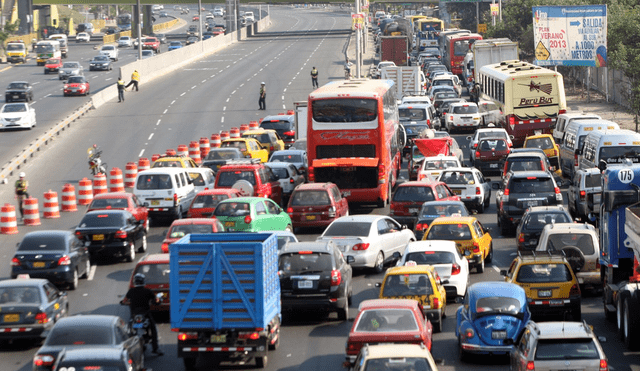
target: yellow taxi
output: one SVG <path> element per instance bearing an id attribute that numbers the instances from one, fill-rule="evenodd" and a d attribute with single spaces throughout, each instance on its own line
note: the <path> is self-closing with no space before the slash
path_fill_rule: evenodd
<path id="1" fill-rule="evenodd" d="M 154 162 L 152 168 L 168 167 L 189 168 L 194 168 L 199 167 L 191 157 L 185 156 L 173 156 L 163 155 Z"/>
<path id="2" fill-rule="evenodd" d="M 478 220 L 474 217 L 468 217 L 452 216 L 450 217 L 440 217 L 435 219 L 430 225 L 428 229 L 423 236 L 423 240 L 446 240 L 455 241 L 459 252 L 467 258 L 470 267 L 475 266 L 477 273 L 484 273 L 485 262 L 491 263 L 493 256 L 492 238 L 488 229 L 484 228 Z"/>
<path id="3" fill-rule="evenodd" d="M 254 130 L 250 130 L 243 133 L 241 137 L 248 138 L 252 138 L 257 140 L 269 153 L 270 156 L 274 151 L 284 150 L 285 148 L 284 141 L 280 137 L 275 130 L 271 129 L 258 129 Z"/>
<path id="4" fill-rule="evenodd" d="M 269 154 L 268 150 L 263 147 L 257 139 L 251 138 L 235 138 L 229 139 L 222 141 L 221 146 L 223 148 L 231 147 L 234 148 L 238 148 L 242 152 L 245 157 L 250 158 L 258 158 L 262 162 L 267 162 L 268 160 Z"/>
<path id="5" fill-rule="evenodd" d="M 574 321 L 581 321 L 581 293 L 579 284 L 569 262 L 562 253 L 539 252 L 533 251 L 521 251 L 511 264 L 508 270 L 503 270 L 499 273 L 505 277 L 505 281 L 519 285 L 525 290 L 530 310 L 533 316 L 555 315 L 562 316 L 569 313 Z"/>
<path id="6" fill-rule="evenodd" d="M 523 145 L 523 148 L 533 148 L 542 149 L 549 160 L 551 166 L 554 171 L 559 170 L 559 148 L 551 134 L 541 134 L 527 137 Z"/>
<path id="7" fill-rule="evenodd" d="M 434 267 L 430 265 L 418 265 L 414 262 L 408 262 L 405 266 L 389 268 L 386 272 L 383 282 L 375 285 L 380 288 L 379 298 L 384 299 L 411 299 L 416 300 L 421 303 L 424 315 L 431 321 L 435 332 L 442 332 L 442 320 L 445 316 L 446 301 L 446 291 L 443 285 L 449 282 L 446 280 L 442 281 Z"/>

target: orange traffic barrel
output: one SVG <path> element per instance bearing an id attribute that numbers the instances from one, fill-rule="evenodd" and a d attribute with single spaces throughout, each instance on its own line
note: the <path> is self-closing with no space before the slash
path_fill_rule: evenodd
<path id="1" fill-rule="evenodd" d="M 14 205 L 7 203 L 1 207 L 0 212 L 0 234 L 18 234 L 16 214 Z"/>
<path id="2" fill-rule="evenodd" d="M 239 131 L 240 131 L 240 135 L 244 134 L 245 132 L 249 130 L 249 125 L 247 124 L 241 124 Z"/>
<path id="3" fill-rule="evenodd" d="M 221 145 L 221 139 L 220 134 L 212 134 L 211 137 L 211 141 L 210 141 L 212 149 L 213 148 L 219 148 Z"/>
<path id="4" fill-rule="evenodd" d="M 249 126 L 250 130 L 258 129 L 259 128 L 259 124 L 258 121 L 250 121 L 250 122 Z"/>
<path id="5" fill-rule="evenodd" d="M 62 194 L 61 207 L 61 211 L 66 212 L 72 212 L 77 211 L 77 204 L 75 192 L 75 187 L 71 184 L 65 184 L 63 187 Z"/>
<path id="6" fill-rule="evenodd" d="M 229 131 L 221 131 L 220 134 L 221 141 L 222 141 L 226 140 L 230 138 L 230 135 Z"/>
<path id="7" fill-rule="evenodd" d="M 176 156 L 176 154 L 177 154 L 175 149 L 167 149 L 165 153 L 168 156 Z"/>
<path id="8" fill-rule="evenodd" d="M 138 171 L 150 170 L 150 162 L 148 158 L 139 158 L 138 163 Z"/>
<path id="9" fill-rule="evenodd" d="M 23 206 L 23 219 L 24 225 L 36 226 L 41 225 L 39 212 L 38 199 L 36 198 L 31 197 L 24 199 Z"/>
<path id="10" fill-rule="evenodd" d="M 177 148 L 177 155 L 180 156 L 188 156 L 189 154 L 188 150 L 188 146 L 183 144 L 179 144 Z"/>
<path id="11" fill-rule="evenodd" d="M 124 184 L 125 188 L 133 188 L 135 185 L 135 181 L 137 174 L 138 171 L 137 166 L 135 162 L 129 162 L 126 164 L 124 178 Z"/>
<path id="12" fill-rule="evenodd" d="M 93 201 L 93 196 L 92 181 L 85 177 L 79 181 L 78 203 L 81 205 L 88 205 Z"/>
<path id="13" fill-rule="evenodd" d="M 188 150 L 189 157 L 193 159 L 196 163 L 197 164 L 201 164 L 201 158 L 200 154 L 199 143 L 195 141 L 191 141 L 189 144 L 189 152 Z"/>
<path id="14" fill-rule="evenodd" d="M 204 159 L 206 158 L 210 150 L 210 143 L 208 138 L 206 137 L 201 137 L 199 143 L 200 148 L 201 158 Z"/>
<path id="15" fill-rule="evenodd" d="M 125 190 L 122 171 L 117 167 L 113 167 L 110 172 L 109 187 L 109 192 L 124 192 Z"/>
<path id="16" fill-rule="evenodd" d="M 57 192 L 49 190 L 49 191 L 44 193 L 43 212 L 43 216 L 45 219 L 54 218 L 60 218 L 60 211 Z"/>
<path id="17" fill-rule="evenodd" d="M 98 194 L 106 193 L 108 192 L 107 187 L 107 180 L 106 175 L 102 173 L 99 173 L 95 175 L 93 182 L 93 194 L 94 196 Z"/>
<path id="18" fill-rule="evenodd" d="M 240 133 L 239 128 L 235 127 L 232 127 L 230 130 L 230 138 L 240 138 Z"/>

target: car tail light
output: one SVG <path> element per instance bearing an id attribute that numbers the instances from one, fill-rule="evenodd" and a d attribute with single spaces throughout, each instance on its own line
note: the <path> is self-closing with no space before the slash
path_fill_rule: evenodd
<path id="1" fill-rule="evenodd" d="M 385 178 L 385 166 L 382 164 L 381 163 L 378 167 L 379 179 L 381 179 Z"/>
<path id="2" fill-rule="evenodd" d="M 476 253 L 480 252 L 479 244 L 476 242 L 474 242 L 473 245 L 473 252 Z"/>
<path id="3" fill-rule="evenodd" d="M 292 207 L 288 207 L 287 209 L 287 213 L 288 213 L 290 214 L 294 212 L 294 209 Z"/>
<path id="4" fill-rule="evenodd" d="M 562 201 L 562 195 L 559 187 L 555 187 L 554 189 L 556 197 L 557 202 L 558 201 Z"/>
<path id="5" fill-rule="evenodd" d="M 452 265 L 451 275 L 456 275 L 460 274 L 461 270 L 461 266 L 459 264 L 455 263 Z"/>
<path id="6" fill-rule="evenodd" d="M 528 361 L 526 366 L 526 370 L 535 370 L 535 365 L 533 361 Z"/>
<path id="7" fill-rule="evenodd" d="M 252 220 L 250 216 L 245 216 L 244 221 L 245 224 L 250 224 Z"/>
<path id="8" fill-rule="evenodd" d="M 544 162 L 543 160 L 540 161 L 541 165 L 541 169 L 544 170 L 545 169 Z"/>
<path id="9" fill-rule="evenodd" d="M 572 296 L 577 296 L 581 295 L 581 292 L 578 284 L 575 284 L 571 287 L 569 295 Z"/>
<path id="10" fill-rule="evenodd" d="M 478 144 L 477 142 L 473 144 L 473 148 L 477 148 Z"/>
<path id="11" fill-rule="evenodd" d="M 434 309 L 436 309 L 440 308 L 440 303 L 438 298 L 433 298 L 433 305 Z"/>
<path id="12" fill-rule="evenodd" d="M 287 131 L 282 134 L 286 136 L 291 136 L 291 137 L 295 136 L 295 131 L 294 131 L 290 130 L 292 131 Z"/>
<path id="13" fill-rule="evenodd" d="M 427 119 L 427 124 L 430 128 L 431 126 L 430 119 Z"/>
<path id="14" fill-rule="evenodd" d="M 174 205 L 175 206 L 177 206 L 178 202 L 178 197 L 177 193 L 174 193 L 173 197 Z"/>
<path id="15" fill-rule="evenodd" d="M 243 339 L 248 339 L 255 340 L 259 339 L 260 335 L 259 332 L 241 332 L 238 334 L 238 338 Z"/>
<path id="16" fill-rule="evenodd" d="M 58 264 L 59 266 L 68 265 L 72 264 L 71 263 L 71 259 L 66 255 L 65 255 L 60 258 L 59 257 Z"/>
<path id="17" fill-rule="evenodd" d="M 314 168 L 313 166 L 309 166 L 308 169 L 308 174 L 307 174 L 309 182 L 313 182 L 315 181 Z"/>
<path id="18" fill-rule="evenodd" d="M 52 356 L 50 355 L 46 355 L 42 354 L 44 355 L 38 355 L 34 356 L 34 359 L 33 364 L 36 366 L 51 366 L 55 360 L 56 359 Z"/>
<path id="19" fill-rule="evenodd" d="M 475 152 L 475 157 L 478 158 L 480 157 L 480 152 L 478 151 Z"/>
<path id="20" fill-rule="evenodd" d="M 292 185 L 294 183 L 294 179 L 292 178 L 291 177 L 289 181 Z"/>
<path id="21" fill-rule="evenodd" d="M 331 273 L 331 286 L 339 286 L 341 283 L 341 272 L 338 270 L 333 269 Z"/>
<path id="22" fill-rule="evenodd" d="M 78 231 L 75 232 L 76 237 L 79 237 L 77 238 L 82 239 L 82 233 Z"/>
<path id="23" fill-rule="evenodd" d="M 580 192 L 580 199 L 581 201 L 585 201 L 586 197 L 586 191 L 582 190 Z"/>
<path id="24" fill-rule="evenodd" d="M 419 231 L 423 230 L 427 230 L 429 226 L 427 223 L 417 223 L 415 227 L 415 229 Z"/>
<path id="25" fill-rule="evenodd" d="M 567 112 L 565 109 L 560 109 L 558 114 L 563 114 Z"/>
<path id="26" fill-rule="evenodd" d="M 578 156 L 576 153 L 574 156 L 574 166 L 577 167 L 579 166 L 578 160 Z"/>
<path id="27" fill-rule="evenodd" d="M 453 116 L 451 115 L 449 119 L 452 121 L 453 121 Z"/>
<path id="28" fill-rule="evenodd" d="M 49 322 L 49 318 L 48 318 L 46 313 L 42 312 L 38 312 L 35 317 L 36 323 L 41 324 L 45 324 Z"/>
<path id="29" fill-rule="evenodd" d="M 518 242 L 523 243 L 525 242 L 524 237 L 524 233 L 520 233 L 519 237 L 518 238 Z"/>
<path id="30" fill-rule="evenodd" d="M 178 339 L 179 341 L 194 340 L 198 338 L 198 337 L 197 333 L 193 332 L 189 332 L 185 333 L 179 333 L 178 335 Z"/>
<path id="31" fill-rule="evenodd" d="M 481 193 L 481 189 L 480 187 L 476 187 L 476 195 L 480 195 Z"/>
<path id="32" fill-rule="evenodd" d="M 164 253 L 168 253 L 169 245 L 168 243 L 163 243 L 161 246 L 161 251 Z"/>
<path id="33" fill-rule="evenodd" d="M 274 146 L 271 145 L 270 147 L 270 151 L 273 152 L 274 150 Z"/>
<path id="34" fill-rule="evenodd" d="M 328 216 L 332 218 L 334 218 L 336 215 L 336 208 L 333 206 L 331 206 L 328 212 Z"/>
<path id="35" fill-rule="evenodd" d="M 473 329 L 468 328 L 470 329 L 465 330 L 464 335 L 467 339 L 473 338 L 475 334 L 473 330 Z"/>
<path id="36" fill-rule="evenodd" d="M 602 359 L 600 360 L 599 371 L 607 371 L 609 370 L 608 365 L 608 361 L 606 359 Z"/>
<path id="37" fill-rule="evenodd" d="M 357 243 L 359 244 L 355 244 L 352 248 L 353 251 L 361 251 L 366 250 L 369 248 L 370 244 L 368 243 Z"/>
<path id="38" fill-rule="evenodd" d="M 125 231 L 120 230 L 115 233 L 115 238 L 126 239 L 127 237 L 127 232 Z"/>
<path id="39" fill-rule="evenodd" d="M 12 267 L 16 266 L 14 267 L 19 267 L 21 264 L 20 260 L 16 257 L 15 257 L 14 258 L 13 257 L 11 261 L 11 265 Z"/>

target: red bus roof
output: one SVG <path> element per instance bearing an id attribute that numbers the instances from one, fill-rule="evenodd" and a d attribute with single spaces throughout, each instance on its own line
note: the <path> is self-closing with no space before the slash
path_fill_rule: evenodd
<path id="1" fill-rule="evenodd" d="M 317 99 L 339 97 L 349 97 L 347 96 L 378 98 L 383 96 L 394 84 L 392 80 L 380 80 L 356 79 L 354 80 L 342 80 L 331 82 L 319 88 L 309 95 L 309 99 Z"/>

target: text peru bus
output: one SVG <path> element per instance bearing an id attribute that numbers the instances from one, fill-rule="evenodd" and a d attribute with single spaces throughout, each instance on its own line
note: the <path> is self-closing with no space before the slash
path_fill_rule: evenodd
<path id="1" fill-rule="evenodd" d="M 505 117 L 505 128 L 509 135 L 513 135 L 513 142 L 515 146 L 521 146 L 527 136 L 539 134 L 549 134 L 555 126 L 558 115 L 566 112 L 566 100 L 562 74 L 555 71 L 516 60 L 483 66 L 480 70 L 478 83 L 480 87 L 480 98 L 493 101 L 499 106 Z"/>
<path id="2" fill-rule="evenodd" d="M 310 94 L 308 99 L 307 132 L 308 176 L 310 182 L 334 182 L 351 202 L 367 204 L 373 203 L 381 207 L 390 201 L 392 189 L 398 179 L 401 163 L 401 154 L 406 137 L 399 122 L 394 83 L 390 80 L 355 80 L 331 81 Z"/>

